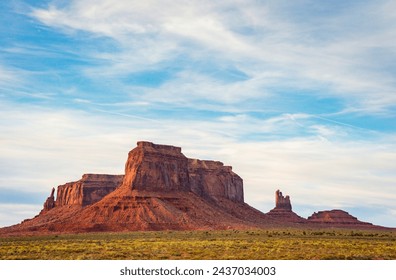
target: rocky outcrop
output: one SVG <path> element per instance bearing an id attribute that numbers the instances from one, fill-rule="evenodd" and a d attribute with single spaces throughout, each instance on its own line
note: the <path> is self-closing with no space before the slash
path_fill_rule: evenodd
<path id="1" fill-rule="evenodd" d="M 308 222 L 313 223 L 319 224 L 338 225 L 343 225 L 366 226 L 370 226 L 373 224 L 369 223 L 360 221 L 355 217 L 351 215 L 347 212 L 342 210 L 329 210 L 327 211 L 321 211 L 313 213 L 309 218 L 308 216 Z"/>
<path id="2" fill-rule="evenodd" d="M 155 144 L 141 141 L 137 143 L 137 147 L 128 153 L 128 159 L 125 168 L 125 177 L 123 183 L 123 187 L 131 190 L 158 191 L 190 191 L 203 198 L 208 199 L 213 199 L 224 198 L 239 202 L 244 202 L 243 191 L 243 180 L 236 174 L 232 170 L 232 166 L 224 166 L 223 162 L 193 159 L 189 159 L 182 154 L 181 148 L 172 146 Z"/>
<path id="3" fill-rule="evenodd" d="M 55 207 L 55 200 L 54 196 L 55 188 L 53 188 L 50 195 L 46 200 L 43 206 L 43 208 L 40 214 L 44 213 L 45 212 L 50 210 Z"/>
<path id="4" fill-rule="evenodd" d="M 132 190 L 159 191 L 189 191 L 188 160 L 181 152 L 181 148 L 167 145 L 159 145 L 148 142 L 137 142 L 137 147 L 129 152 L 128 159 L 125 166 L 125 177 L 123 182 L 123 186 Z"/>
<path id="5" fill-rule="evenodd" d="M 57 191 L 57 195 L 55 205 L 57 207 L 69 205 L 77 205 L 83 207 L 94 203 L 100 200 L 105 196 L 115 190 L 121 183 L 123 179 L 123 175 L 90 174 L 89 174 L 84 174 L 81 179 L 75 182 L 66 183 L 66 184 L 58 186 Z"/>
<path id="6" fill-rule="evenodd" d="M 305 223 L 306 219 L 302 218 L 292 211 L 292 208 L 290 198 L 288 195 L 284 197 L 281 191 L 278 189 L 275 193 L 275 207 L 266 214 L 269 217 L 278 221 L 290 222 L 297 223 Z"/>
<path id="7" fill-rule="evenodd" d="M 283 209 L 289 211 L 293 210 L 292 209 L 291 203 L 290 201 L 290 197 L 287 195 L 288 196 L 284 197 L 281 191 L 279 190 L 277 190 L 275 194 L 275 209 Z"/>
<path id="8" fill-rule="evenodd" d="M 239 202 L 244 202 L 243 185 L 243 179 L 233 172 L 231 166 L 224 166 L 223 162 L 193 159 L 189 159 L 188 166 L 190 185 L 191 191 L 200 196 L 207 198 L 224 198 Z"/>

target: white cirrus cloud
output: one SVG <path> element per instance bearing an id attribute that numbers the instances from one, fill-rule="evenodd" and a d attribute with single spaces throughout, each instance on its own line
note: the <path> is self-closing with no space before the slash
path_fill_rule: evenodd
<path id="1" fill-rule="evenodd" d="M 394 72 L 388 62 L 395 59 L 393 38 L 396 21 L 387 7 L 394 5 L 389 1 L 381 1 L 375 5 L 366 2 L 358 5 L 352 4 L 319 7 L 316 3 L 308 1 L 303 3 L 297 2 L 287 6 L 283 1 L 263 3 L 252 1 L 214 3 L 210 1 L 174 1 L 164 6 L 161 1 L 140 1 L 80 0 L 67 3 L 62 6 L 49 5 L 47 9 L 33 9 L 32 16 L 49 26 L 70 32 L 77 31 L 89 32 L 95 36 L 111 37 L 119 43 L 120 49 L 102 53 L 92 52 L 91 56 L 103 59 L 103 65 L 88 68 L 85 72 L 92 77 L 107 75 L 111 77 L 152 69 L 162 70 L 176 64 L 183 68 L 200 61 L 210 61 L 214 68 L 228 64 L 246 74 L 248 81 L 233 83 L 216 83 L 213 90 L 197 87 L 193 94 L 180 93 L 177 102 L 190 104 L 190 98 L 214 96 L 225 102 L 234 101 L 251 97 L 243 87 L 255 84 L 253 97 L 262 91 L 264 100 L 274 88 L 289 90 L 288 95 L 293 95 L 293 90 L 314 90 L 314 95 L 335 97 L 344 101 L 346 109 L 372 114 L 381 112 L 396 102 L 394 90 L 396 84 Z M 177 76 L 166 84 L 175 89 L 180 82 L 183 89 L 188 86 Z M 192 66 L 188 71 L 194 84 L 199 83 L 195 77 L 203 74 Z M 262 79 L 262 72 L 274 78 L 260 83 L 255 82 Z M 147 89 L 147 97 L 158 97 L 157 92 Z M 202 82 L 211 82 L 210 73 L 205 73 Z M 216 88 L 225 93 L 220 95 Z"/>

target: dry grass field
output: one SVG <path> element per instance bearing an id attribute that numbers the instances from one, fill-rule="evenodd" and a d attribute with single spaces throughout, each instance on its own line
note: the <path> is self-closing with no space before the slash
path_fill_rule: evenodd
<path id="1" fill-rule="evenodd" d="M 331 229 L 320 230 L 316 229 L 282 229 L 274 230 L 226 231 L 171 231 L 149 232 L 105 233 L 95 233 L 22 237 L 0 237 L 0 259 L 36 259 L 43 260 L 70 259 L 74 260 L 81 259 L 130 259 L 149 260 L 166 259 L 284 259 L 288 260 L 319 259 L 356 259 L 360 260 L 371 259 L 396 259 L 396 231 L 370 231 Z"/>

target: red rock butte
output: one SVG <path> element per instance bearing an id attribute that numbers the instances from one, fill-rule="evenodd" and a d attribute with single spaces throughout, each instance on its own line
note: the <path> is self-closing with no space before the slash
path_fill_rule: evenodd
<path id="1" fill-rule="evenodd" d="M 369 223 L 361 222 L 343 210 L 324 211 L 315 213 L 306 220 L 293 212 L 289 196 L 284 196 L 278 189 L 275 194 L 275 208 L 265 214 L 244 203 L 243 179 L 232 171 L 232 166 L 225 166 L 222 162 L 187 158 L 178 147 L 156 144 L 141 141 L 137 143 L 137 147 L 130 151 L 125 166 L 125 175 L 85 174 L 80 180 L 57 186 L 56 200 L 54 187 L 44 204 L 42 211 L 34 218 L 25 220 L 20 224 L 0 229 L 0 234 L 37 234 L 55 232 L 124 231 L 153 230 L 184 230 L 261 228 L 291 226 L 305 226 L 379 228 Z"/>
<path id="2" fill-rule="evenodd" d="M 291 202 L 289 196 L 284 197 L 281 191 L 278 189 L 275 193 L 275 208 L 268 212 L 267 215 L 268 216 L 279 221 L 284 221 L 296 223 L 305 223 L 306 221 L 305 219 L 299 216 L 295 213 L 292 210 Z"/>

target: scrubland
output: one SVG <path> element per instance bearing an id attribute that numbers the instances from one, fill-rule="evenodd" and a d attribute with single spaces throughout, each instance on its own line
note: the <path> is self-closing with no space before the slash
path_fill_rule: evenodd
<path id="1" fill-rule="evenodd" d="M 0 259 L 36 259 L 43 260 L 70 259 L 74 260 L 83 259 L 131 259 L 145 260 L 180 259 L 274 259 L 298 260 L 327 259 L 396 259 L 396 232 L 389 230 L 373 231 L 338 229 L 274 229 L 270 230 L 237 230 L 215 231 L 168 231 L 146 232 L 104 233 L 92 233 L 19 237 L 0 237 Z"/>

